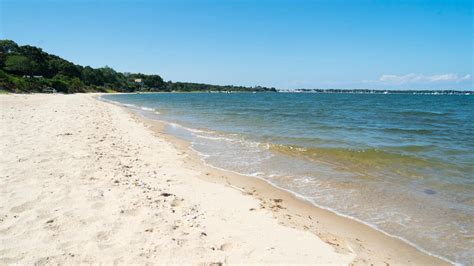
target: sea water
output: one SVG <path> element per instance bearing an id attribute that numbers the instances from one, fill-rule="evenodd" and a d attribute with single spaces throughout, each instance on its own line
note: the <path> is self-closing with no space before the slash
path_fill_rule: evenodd
<path id="1" fill-rule="evenodd" d="M 465 95 L 347 94 L 251 93 L 227 94 L 200 93 L 158 93 L 146 94 L 106 95 L 104 99 L 126 104 L 142 111 L 147 117 L 167 122 L 166 132 L 189 141 L 206 163 L 212 166 L 264 179 L 272 184 L 301 196 L 317 205 L 366 223 L 386 233 L 403 239 L 428 252 L 462 264 L 471 264 L 474 252 L 474 96 Z"/>

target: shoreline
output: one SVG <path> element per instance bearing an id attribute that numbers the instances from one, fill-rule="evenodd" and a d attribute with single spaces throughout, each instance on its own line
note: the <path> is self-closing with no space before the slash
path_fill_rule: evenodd
<path id="1" fill-rule="evenodd" d="M 185 142 L 165 133 L 162 122 L 146 119 L 128 108 L 96 99 L 101 94 L 49 95 L 34 94 L 30 95 L 0 95 L 1 119 L 0 144 L 2 148 L 0 190 L 0 263 L 45 264 L 116 263 L 120 264 L 157 262 L 164 263 L 224 264 L 249 263 L 310 263 L 344 265 L 353 264 L 414 264 L 447 265 L 445 261 L 426 254 L 400 240 L 388 236 L 366 225 L 318 207 L 270 184 L 262 179 L 240 175 L 205 165 L 197 153 Z"/>
<path id="2" fill-rule="evenodd" d="M 163 132 L 168 122 L 144 117 L 140 112 L 151 112 L 147 110 L 134 110 L 135 107 L 126 106 L 120 103 L 101 98 L 102 94 L 95 99 L 111 104 L 117 105 L 126 110 L 139 122 L 149 126 L 152 131 L 159 137 L 164 138 L 188 156 L 186 160 L 194 167 L 202 169 L 201 171 L 206 172 L 205 180 L 231 186 L 245 194 L 250 195 L 262 202 L 263 209 L 272 208 L 274 217 L 283 225 L 301 230 L 308 231 L 315 228 L 315 235 L 338 250 L 344 252 L 356 251 L 357 258 L 352 262 L 365 264 L 376 263 L 414 263 L 411 258 L 422 259 L 415 264 L 456 264 L 448 259 L 430 252 L 403 238 L 393 235 L 365 222 L 353 217 L 345 215 L 319 205 L 294 192 L 278 186 L 265 179 L 255 176 L 246 175 L 210 165 L 205 162 L 200 153 L 192 148 L 190 143 L 177 137 Z M 281 203 L 276 208 L 270 204 L 273 199 L 282 199 Z M 319 226 L 314 225 L 313 217 L 320 217 L 316 221 Z M 393 257 L 398 257 L 398 262 L 390 261 Z M 312 223 L 312 227 L 305 226 Z M 351 229 L 342 228 L 347 226 Z"/>

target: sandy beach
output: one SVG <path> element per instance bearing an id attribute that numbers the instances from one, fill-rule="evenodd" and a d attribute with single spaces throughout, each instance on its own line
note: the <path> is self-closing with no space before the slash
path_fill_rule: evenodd
<path id="1" fill-rule="evenodd" d="M 122 107 L 99 100 L 95 94 L 53 95 L 32 94 L 28 95 L 0 95 L 1 120 L 0 141 L 0 264 L 111 263 L 191 263 L 195 264 L 278 263 L 357 265 L 423 264 L 428 265 L 440 265 L 446 262 L 422 252 L 400 240 L 386 235 L 363 224 L 316 207 L 268 184 L 262 180 L 215 169 L 205 165 L 186 143 L 163 133 L 161 123 L 145 119 Z"/>

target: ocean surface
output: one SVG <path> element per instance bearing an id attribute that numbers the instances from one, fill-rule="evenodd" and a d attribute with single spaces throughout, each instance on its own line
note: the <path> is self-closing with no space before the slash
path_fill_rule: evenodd
<path id="1" fill-rule="evenodd" d="M 290 191 L 312 202 L 316 205 L 363 222 L 391 235 L 401 238 L 423 250 L 461 264 L 471 264 L 474 256 L 474 96 L 464 95 L 409 95 L 254 93 L 225 94 L 203 93 L 160 93 L 149 94 L 105 95 L 104 99 L 121 103 L 139 111 L 147 117 L 167 122 L 165 131 L 190 142 L 206 163 L 212 166 L 267 180 L 271 184 Z"/>

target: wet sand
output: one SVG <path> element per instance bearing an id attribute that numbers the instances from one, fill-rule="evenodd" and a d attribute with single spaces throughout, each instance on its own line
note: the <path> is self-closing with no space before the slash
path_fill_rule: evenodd
<path id="1" fill-rule="evenodd" d="M 145 119 L 124 108 L 95 99 L 95 95 L 78 94 L 74 95 L 1 95 L 0 176 L 0 263 L 206 263 L 294 263 L 341 264 L 446 264 L 445 262 L 421 252 L 400 240 L 388 236 L 360 223 L 314 206 L 259 179 L 238 175 L 206 166 L 188 144 L 164 133 L 162 123 Z"/>

